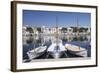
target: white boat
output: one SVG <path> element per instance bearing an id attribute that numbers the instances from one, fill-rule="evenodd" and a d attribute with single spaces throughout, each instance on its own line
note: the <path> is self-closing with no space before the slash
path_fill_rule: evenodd
<path id="1" fill-rule="evenodd" d="M 40 56 L 43 55 L 47 48 L 47 46 L 39 46 L 41 47 L 34 48 L 34 49 L 27 52 L 27 54 L 30 60 L 31 60 Z"/>
<path id="2" fill-rule="evenodd" d="M 64 52 L 68 50 L 65 49 L 65 47 L 62 43 L 62 40 L 58 40 L 58 41 L 53 40 L 52 44 L 50 46 L 47 50 L 48 51 L 50 55 L 52 55 L 53 58 L 60 58 L 63 53 L 67 56 L 68 55 Z"/>
<path id="3" fill-rule="evenodd" d="M 52 57 L 58 59 L 56 58 L 60 58 L 62 54 L 65 54 L 67 58 L 67 54 L 64 52 L 68 50 L 65 49 L 65 47 L 62 43 L 62 41 L 63 40 L 59 39 L 59 30 L 57 20 L 58 22 L 58 18 L 56 16 L 56 28 L 55 39 L 54 37 L 51 41 L 52 43 L 47 50 L 47 53 L 48 51 L 51 56 L 52 54 Z"/>
<path id="4" fill-rule="evenodd" d="M 86 49 L 79 46 L 74 45 L 70 44 L 65 44 L 65 47 L 68 51 L 69 52 L 72 54 L 79 56 L 86 57 L 87 57 L 87 50 Z"/>

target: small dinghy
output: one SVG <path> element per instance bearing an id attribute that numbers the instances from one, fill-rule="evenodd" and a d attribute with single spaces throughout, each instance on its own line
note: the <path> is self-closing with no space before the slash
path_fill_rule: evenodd
<path id="1" fill-rule="evenodd" d="M 31 60 L 40 56 L 44 54 L 47 48 L 47 46 L 42 46 L 35 48 L 27 52 L 27 54 L 30 60 Z"/>

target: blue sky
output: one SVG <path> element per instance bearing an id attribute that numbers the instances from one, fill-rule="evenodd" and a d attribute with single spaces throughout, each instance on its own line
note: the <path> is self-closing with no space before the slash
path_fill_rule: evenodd
<path id="1" fill-rule="evenodd" d="M 62 27 L 66 27 L 75 26 L 77 25 L 77 21 L 78 19 L 78 24 L 81 28 L 82 25 L 83 27 L 86 26 L 90 26 L 91 22 L 90 24 L 91 20 L 91 14 L 90 13 L 86 13 L 72 12 L 63 12 L 49 11 L 41 11 L 27 10 L 23 10 L 23 25 L 26 26 L 27 25 L 32 26 L 36 26 L 36 27 L 40 26 L 55 27 L 56 25 L 56 16 L 58 19 L 58 26 Z"/>

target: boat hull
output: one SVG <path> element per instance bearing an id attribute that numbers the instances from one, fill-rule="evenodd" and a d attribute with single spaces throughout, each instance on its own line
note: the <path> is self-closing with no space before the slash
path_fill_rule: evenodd
<path id="1" fill-rule="evenodd" d="M 58 59 L 59 58 L 63 55 L 63 51 L 59 52 L 49 52 L 49 53 L 54 59 Z"/>
<path id="2" fill-rule="evenodd" d="M 75 45 L 67 44 L 66 43 L 65 47 L 69 53 L 74 55 L 83 57 L 87 57 L 87 50 L 86 49 Z"/>
<path id="3" fill-rule="evenodd" d="M 42 55 L 46 52 L 47 46 L 42 47 L 44 46 L 40 47 L 37 48 L 27 52 L 27 54 L 30 60 L 34 59 Z"/>
<path id="4" fill-rule="evenodd" d="M 66 51 L 70 53 L 69 54 L 73 55 L 77 57 L 87 57 L 87 52 L 85 51 L 79 52 L 81 51 L 77 52 L 69 50 Z"/>
<path id="5" fill-rule="evenodd" d="M 51 56 L 52 54 L 52 57 L 56 59 L 56 58 L 60 58 L 61 56 L 64 52 L 65 51 L 66 51 L 68 50 L 64 48 L 66 47 L 62 44 L 62 40 L 57 40 L 60 42 L 58 42 L 54 40 L 53 40 L 52 44 L 50 46 L 47 50 L 48 51 Z"/>

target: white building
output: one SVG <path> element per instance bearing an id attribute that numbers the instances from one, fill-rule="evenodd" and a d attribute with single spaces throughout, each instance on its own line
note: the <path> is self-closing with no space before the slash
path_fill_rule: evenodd
<path id="1" fill-rule="evenodd" d="M 43 33 L 48 34 L 55 34 L 57 31 L 60 35 L 61 32 L 61 29 L 63 28 L 59 27 L 60 28 L 52 27 L 48 27 L 42 26 L 44 27 L 41 27 Z"/>
<path id="2" fill-rule="evenodd" d="M 30 27 L 32 28 L 34 33 L 32 34 L 37 34 L 38 36 L 39 33 L 36 27 Z"/>
<path id="3" fill-rule="evenodd" d="M 25 36 L 29 36 L 31 34 L 29 33 L 31 32 L 27 31 L 27 27 L 25 26 L 23 26 L 22 29 L 22 35 Z"/>

